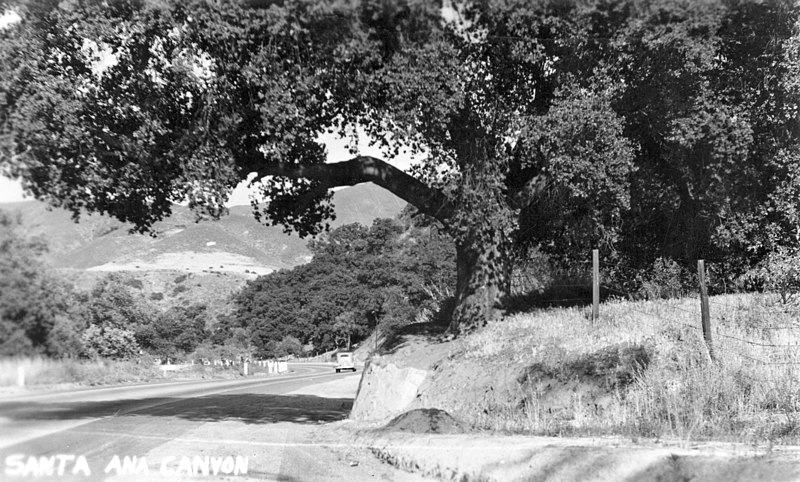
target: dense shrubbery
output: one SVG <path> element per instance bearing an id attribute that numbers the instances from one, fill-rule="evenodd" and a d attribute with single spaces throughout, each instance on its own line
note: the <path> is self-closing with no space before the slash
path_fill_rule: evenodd
<path id="1" fill-rule="evenodd" d="M 67 346 L 58 338 L 49 336 L 58 325 L 58 331 L 64 331 L 70 323 L 60 318 L 67 314 L 70 309 L 70 300 L 71 294 L 68 286 L 56 277 L 49 274 L 42 263 L 38 262 L 38 256 L 46 249 L 46 245 L 38 240 L 24 238 L 18 234 L 19 221 L 0 211 L 0 355 L 20 354 L 25 355 L 41 354 L 46 355 L 62 355 Z M 65 337 L 64 342 L 68 344 L 75 340 Z"/>
<path id="2" fill-rule="evenodd" d="M 144 286 L 142 280 L 118 274 L 110 274 L 101 279 L 87 292 L 79 292 L 39 261 L 39 255 L 47 248 L 43 242 L 20 235 L 19 222 L 0 210 L 0 356 L 25 356 L 40 355 L 52 357 L 128 359 L 148 353 L 161 358 L 182 358 L 196 349 L 207 337 L 206 326 L 209 322 L 204 305 L 174 307 L 161 312 L 140 292 Z"/>
<path id="3" fill-rule="evenodd" d="M 419 316 L 436 312 L 441 301 L 452 293 L 455 283 L 454 254 L 451 241 L 434 226 L 416 224 L 407 216 L 401 220 L 377 219 L 370 228 L 357 224 L 346 225 L 309 244 L 314 256 L 309 264 L 263 276 L 249 283 L 236 298 L 236 311 L 233 317 L 220 325 L 216 334 L 217 342 L 225 339 L 237 329 L 247 331 L 257 354 L 268 356 L 292 353 L 285 341 L 294 338 L 319 350 L 351 346 L 376 328 L 386 330 L 409 323 Z"/>
<path id="4" fill-rule="evenodd" d="M 752 290 L 754 289 L 779 294 L 781 302 L 785 304 L 796 300 L 796 296 L 800 291 L 800 250 L 780 247 L 767 255 L 761 263 L 746 273 L 741 279 L 741 283 L 744 288 Z"/>

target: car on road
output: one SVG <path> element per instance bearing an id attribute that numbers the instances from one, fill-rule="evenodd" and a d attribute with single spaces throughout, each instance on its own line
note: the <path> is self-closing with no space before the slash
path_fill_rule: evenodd
<path id="1" fill-rule="evenodd" d="M 353 354 L 350 352 L 340 352 L 336 354 L 337 360 L 337 364 L 335 368 L 337 374 L 345 370 L 352 370 L 354 373 L 356 370 L 354 363 Z"/>

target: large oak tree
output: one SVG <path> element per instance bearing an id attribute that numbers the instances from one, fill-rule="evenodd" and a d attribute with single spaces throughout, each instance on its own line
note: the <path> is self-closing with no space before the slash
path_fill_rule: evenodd
<path id="1" fill-rule="evenodd" d="M 253 202 L 255 217 L 308 235 L 319 233 L 333 214 L 330 189 L 370 181 L 389 190 L 441 223 L 456 240 L 457 290 L 451 329 L 477 325 L 492 317 L 507 286 L 512 246 L 528 243 L 569 255 L 592 246 L 616 246 L 626 225 L 633 252 L 668 231 L 670 244 L 700 233 L 708 240 L 722 212 L 744 205 L 751 212 L 769 196 L 769 187 L 754 201 L 736 166 L 743 166 L 747 179 L 765 179 L 781 170 L 760 168 L 788 143 L 785 136 L 770 144 L 765 133 L 786 110 L 782 69 L 757 93 L 750 88 L 775 60 L 781 63 L 794 20 L 788 3 L 749 9 L 747 2 L 601 1 L 474 1 L 457 8 L 420 0 L 310 0 L 219 2 L 135 1 L 106 3 L 74 0 L 51 5 L 46 2 L 15 7 L 24 20 L 0 33 L 0 156 L 5 173 L 23 178 L 27 189 L 39 198 L 79 213 L 83 210 L 107 212 L 145 231 L 170 213 L 172 202 L 187 200 L 200 215 L 218 217 L 232 188 L 244 179 L 258 179 L 261 197 Z M 361 156 L 327 162 L 321 135 L 329 132 L 352 138 L 360 129 L 378 142 L 384 158 Z M 772 42 L 763 39 L 758 17 L 766 11 L 780 28 Z M 405 150 L 423 160 L 407 173 L 389 163 Z M 666 214 L 684 216 L 686 228 L 676 231 Z M 707 198 L 715 202 L 713 211 L 700 209 Z"/>
<path id="2" fill-rule="evenodd" d="M 23 22 L 3 31 L 1 95 L 2 157 L 6 173 L 21 177 L 34 196 L 78 213 L 82 210 L 107 212 L 145 231 L 170 212 L 172 202 L 187 200 L 199 213 L 213 217 L 224 213 L 224 202 L 234 186 L 256 173 L 265 204 L 253 203 L 255 216 L 308 235 L 318 233 L 332 213 L 330 188 L 371 181 L 395 193 L 423 213 L 440 221 L 456 239 L 458 283 L 451 328 L 479 324 L 493 316 L 507 283 L 509 249 L 517 230 L 519 212 L 544 196 L 568 198 L 595 241 L 600 241 L 626 203 L 626 185 L 634 149 L 622 135 L 623 123 L 610 107 L 613 81 L 599 73 L 580 80 L 555 69 L 561 55 L 568 55 L 573 37 L 580 35 L 555 3 L 528 8 L 477 4 L 460 12 L 422 1 L 364 1 L 212 2 L 63 2 L 56 7 L 18 7 Z M 381 142 L 385 159 L 364 156 L 328 163 L 320 135 L 329 131 L 349 136 L 360 129 Z M 409 173 L 387 163 L 403 150 L 425 158 Z"/>

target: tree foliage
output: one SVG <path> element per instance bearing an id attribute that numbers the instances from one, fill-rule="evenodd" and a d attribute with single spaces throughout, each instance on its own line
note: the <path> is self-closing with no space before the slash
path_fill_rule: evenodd
<path id="1" fill-rule="evenodd" d="M 112 325 L 106 326 L 100 326 L 91 324 L 84 332 L 81 338 L 83 349 L 82 356 L 89 358 L 97 358 L 126 359 L 135 357 L 139 355 L 140 349 L 132 330 L 116 327 Z"/>
<path id="2" fill-rule="evenodd" d="M 192 352 L 207 338 L 206 325 L 207 325 L 206 306 L 202 304 L 196 304 L 188 307 L 178 306 L 170 308 L 159 314 L 149 323 L 137 327 L 136 334 L 136 339 L 143 349 L 154 355 L 165 359 L 169 357 L 175 359 Z"/>
<path id="3" fill-rule="evenodd" d="M 19 231 L 19 222 L 7 213 L 0 211 L 0 355 L 24 355 L 41 354 L 59 356 L 64 354 L 64 346 L 73 342 L 68 339 L 61 340 L 51 335 L 56 327 L 60 328 L 69 323 L 65 318 L 70 305 L 70 290 L 63 281 L 49 273 L 47 267 L 37 258 L 46 248 L 45 243 L 38 239 L 26 239 Z"/>
<path id="4" fill-rule="evenodd" d="M 313 344 L 316 349 L 344 348 L 361 339 L 377 326 L 409 324 L 422 310 L 435 310 L 440 300 L 437 294 L 452 293 L 454 288 L 454 263 L 451 240 L 434 226 L 412 226 L 399 220 L 376 219 L 370 229 L 358 224 L 345 225 L 308 244 L 315 257 L 308 264 L 262 276 L 248 283 L 236 297 L 236 309 L 231 320 L 238 320 L 239 326 L 251 333 L 253 344 L 260 353 L 278 353 L 281 341 L 289 337 Z M 235 324 L 226 329 L 230 334 Z"/>
<path id="5" fill-rule="evenodd" d="M 448 7 L 417 0 L 196 2 L 64 2 L 41 8 L 17 7 L 24 21 L 0 33 L 0 159 L 5 173 L 24 178 L 27 189 L 39 198 L 70 209 L 108 212 L 144 231 L 169 213 L 173 201 L 186 200 L 200 215 L 218 217 L 233 187 L 253 174 L 265 204 L 253 203 L 255 217 L 306 234 L 320 233 L 333 213 L 330 188 L 370 181 L 385 187 L 443 225 L 456 244 L 457 268 L 453 330 L 463 321 L 475 326 L 491 318 L 508 286 L 512 248 L 539 248 L 567 261 L 585 256 L 588 247 L 602 247 L 617 262 L 646 267 L 661 256 L 687 262 L 699 255 L 741 270 L 792 234 L 791 212 L 798 126 L 798 14 L 793 2 L 634 0 L 505 1 L 475 0 Z M 328 164 L 321 134 L 331 132 L 353 139 L 361 128 L 381 147 L 385 159 L 363 156 Z M 386 163 L 405 149 L 424 158 L 407 174 Z"/>
<path id="6" fill-rule="evenodd" d="M 143 299 L 132 294 L 129 287 L 141 285 L 141 281 L 114 273 L 103 277 L 88 292 L 80 292 L 61 278 L 48 266 L 38 259 L 47 246 L 41 239 L 27 239 L 21 233 L 19 221 L 0 210 L 0 356 L 42 355 L 56 357 L 86 357 L 127 358 L 138 356 L 142 347 L 158 355 L 178 357 L 193 351 L 207 336 L 205 306 L 174 307 L 161 314 Z"/>
<path id="7" fill-rule="evenodd" d="M 128 284 L 129 280 L 123 275 L 112 273 L 101 278 L 88 293 L 84 293 L 79 299 L 78 315 L 89 325 L 135 331 L 141 326 L 149 325 L 155 314 L 155 309 L 143 300 L 133 295 Z"/>

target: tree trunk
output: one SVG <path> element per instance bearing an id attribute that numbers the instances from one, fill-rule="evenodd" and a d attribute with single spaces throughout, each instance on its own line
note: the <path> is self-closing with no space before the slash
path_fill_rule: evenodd
<path id="1" fill-rule="evenodd" d="M 503 250 L 504 245 L 498 234 L 490 236 L 482 236 L 480 241 L 477 236 L 470 236 L 456 245 L 457 261 L 457 282 L 454 308 L 450 318 L 449 330 L 454 333 L 466 332 L 484 325 L 489 321 L 501 317 L 500 302 L 508 287 L 507 259 Z"/>

